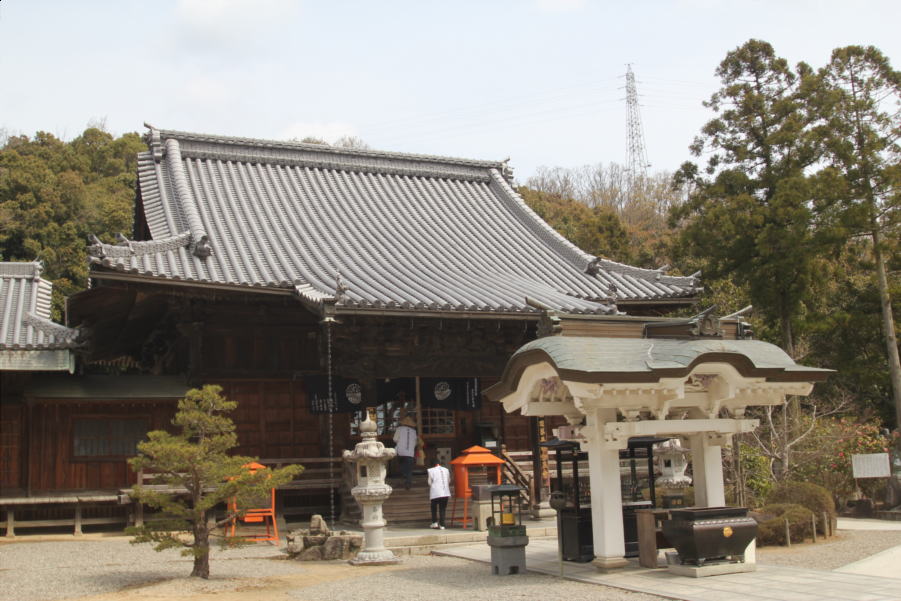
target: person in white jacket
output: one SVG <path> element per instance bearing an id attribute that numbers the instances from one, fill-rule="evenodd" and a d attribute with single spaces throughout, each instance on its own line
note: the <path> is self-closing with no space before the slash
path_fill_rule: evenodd
<path id="1" fill-rule="evenodd" d="M 430 489 L 429 493 L 430 497 L 432 523 L 430 527 L 434 529 L 445 529 L 445 520 L 446 510 L 450 494 L 450 474 L 448 469 L 436 462 L 435 466 L 427 470 L 428 474 L 428 482 Z"/>
<path id="2" fill-rule="evenodd" d="M 405 489 L 410 490 L 412 483 L 412 472 L 417 440 L 417 433 L 415 429 L 415 423 L 411 417 L 407 416 L 400 420 L 400 425 L 396 430 L 393 438 L 396 444 L 397 455 L 400 468 L 404 481 L 404 485 Z"/>

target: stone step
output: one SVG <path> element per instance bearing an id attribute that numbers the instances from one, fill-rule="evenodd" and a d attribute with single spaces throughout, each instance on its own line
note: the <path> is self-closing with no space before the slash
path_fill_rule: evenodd
<path id="1" fill-rule="evenodd" d="M 429 488 L 425 475 L 414 475 L 410 490 L 404 489 L 402 480 L 391 478 L 388 482 L 393 488 L 392 494 L 385 502 L 382 509 L 385 519 L 389 524 L 400 525 L 427 525 L 431 520 L 431 514 L 429 496 Z M 343 515 L 346 521 L 353 524 L 358 524 L 362 516 L 360 507 L 350 494 L 342 495 L 342 502 L 345 508 Z M 462 513 L 462 504 L 458 510 Z M 447 511 L 451 511 L 450 503 Z"/>

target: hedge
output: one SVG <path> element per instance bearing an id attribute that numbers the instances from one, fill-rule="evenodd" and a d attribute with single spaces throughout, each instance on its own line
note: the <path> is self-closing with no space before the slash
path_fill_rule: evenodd
<path id="1" fill-rule="evenodd" d="M 785 534 L 785 519 L 789 521 L 791 541 L 799 543 L 806 538 L 812 537 L 812 521 L 813 513 L 802 505 L 785 503 L 769 504 L 757 511 L 755 517 L 758 522 L 758 530 L 757 543 L 762 546 L 769 545 L 786 545 Z"/>
<path id="2" fill-rule="evenodd" d="M 821 534 L 825 534 L 823 530 L 822 515 L 824 511 L 828 514 L 830 521 L 836 518 L 836 509 L 831 493 L 822 486 L 807 482 L 786 481 L 777 485 L 767 497 L 767 504 L 795 504 L 800 505 L 813 512 L 817 519 L 817 531 Z"/>

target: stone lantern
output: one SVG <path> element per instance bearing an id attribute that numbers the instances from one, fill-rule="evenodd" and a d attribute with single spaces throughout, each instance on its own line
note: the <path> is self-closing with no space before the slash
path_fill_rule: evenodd
<path id="1" fill-rule="evenodd" d="M 386 524 L 382 511 L 383 502 L 392 494 L 392 487 L 385 482 L 387 462 L 396 455 L 396 450 L 387 448 L 377 439 L 377 423 L 371 420 L 368 411 L 365 419 L 360 425 L 362 441 L 356 444 L 354 451 L 344 450 L 343 455 L 344 460 L 356 464 L 356 485 L 350 492 L 362 508 L 362 526 L 364 530 L 364 543 L 362 549 L 350 563 L 354 565 L 382 565 L 399 563 L 399 559 L 384 546 L 384 528 Z"/>
<path id="2" fill-rule="evenodd" d="M 655 481 L 662 486 L 672 488 L 683 488 L 692 485 L 692 479 L 685 474 L 688 464 L 687 455 L 691 452 L 681 446 L 681 441 L 677 438 L 673 438 L 658 445 L 655 454 L 660 466 L 661 475 Z"/>

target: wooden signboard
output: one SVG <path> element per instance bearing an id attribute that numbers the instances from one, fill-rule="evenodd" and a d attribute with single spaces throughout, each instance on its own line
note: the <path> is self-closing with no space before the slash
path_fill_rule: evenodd
<path id="1" fill-rule="evenodd" d="M 888 453 L 876 453 L 872 454 L 852 454 L 852 470 L 854 479 L 873 478 L 888 478 L 890 475 L 890 470 L 889 457 Z"/>

